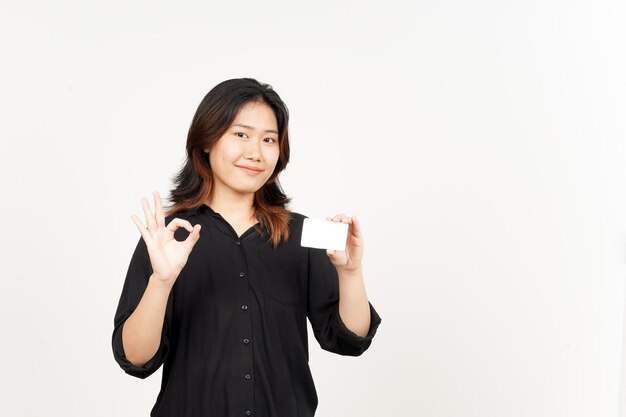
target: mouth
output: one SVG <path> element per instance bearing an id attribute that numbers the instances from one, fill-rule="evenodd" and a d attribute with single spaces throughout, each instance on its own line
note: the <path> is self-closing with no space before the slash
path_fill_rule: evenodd
<path id="1" fill-rule="evenodd" d="M 239 168 L 247 174 L 256 175 L 260 174 L 260 173 L 264 171 L 256 168 L 245 166 L 241 166 L 237 165 L 238 169 Z"/>

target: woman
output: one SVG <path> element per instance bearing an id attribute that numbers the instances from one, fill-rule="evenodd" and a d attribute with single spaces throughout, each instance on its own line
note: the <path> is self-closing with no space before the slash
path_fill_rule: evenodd
<path id="1" fill-rule="evenodd" d="M 112 342 L 115 359 L 126 373 L 144 379 L 164 364 L 161 389 L 150 416 L 215 416 L 312 417 L 319 403 L 308 363 L 307 318 L 322 349 L 342 355 L 360 356 L 370 345 L 381 319 L 367 298 L 362 273 L 363 238 L 357 218 L 340 214 L 325 220 L 349 223 L 345 252 L 300 247 L 304 216 L 286 209 L 289 200 L 282 190 L 277 177 L 289 162 L 288 109 L 270 86 L 249 78 L 226 80 L 213 88 L 201 102 L 192 121 L 187 140 L 187 159 L 171 191 L 172 208 L 164 215 L 159 193 L 154 193 L 154 215 L 146 198 L 141 198 L 147 227 L 135 216 L 131 217 L 142 235 L 132 256 L 115 317 Z"/>

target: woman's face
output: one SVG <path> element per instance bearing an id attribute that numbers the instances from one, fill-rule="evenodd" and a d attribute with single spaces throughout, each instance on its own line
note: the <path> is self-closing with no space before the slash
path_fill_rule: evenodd
<path id="1" fill-rule="evenodd" d="M 276 117 L 270 106 L 263 102 L 248 102 L 241 109 L 226 133 L 215 142 L 211 149 L 205 147 L 204 151 L 209 153 L 209 158 L 214 180 L 214 186 L 216 190 L 244 194 L 254 193 L 264 185 L 273 173 L 279 157 L 278 131 Z"/>

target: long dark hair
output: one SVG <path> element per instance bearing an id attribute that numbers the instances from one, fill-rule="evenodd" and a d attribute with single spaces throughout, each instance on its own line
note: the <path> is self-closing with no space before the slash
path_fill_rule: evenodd
<path id="1" fill-rule="evenodd" d="M 212 146 L 230 127 L 241 108 L 249 102 L 263 102 L 271 107 L 276 117 L 279 135 L 279 157 L 274 171 L 269 179 L 255 194 L 253 203 L 256 217 L 259 223 L 256 227 L 259 232 L 267 229 L 270 242 L 276 247 L 280 242 L 289 238 L 288 226 L 291 215 L 287 208 L 290 198 L 286 196 L 279 183 L 278 176 L 289 162 L 288 110 L 284 102 L 269 84 L 262 83 L 252 78 L 241 78 L 223 81 L 208 92 L 199 105 L 193 118 L 188 134 L 186 146 L 187 157 L 181 170 L 173 179 L 174 188 L 170 190 L 170 200 L 174 205 L 167 210 L 166 216 L 173 215 L 184 210 L 198 208 L 208 200 L 213 184 L 213 176 L 208 155 L 203 149 Z"/>

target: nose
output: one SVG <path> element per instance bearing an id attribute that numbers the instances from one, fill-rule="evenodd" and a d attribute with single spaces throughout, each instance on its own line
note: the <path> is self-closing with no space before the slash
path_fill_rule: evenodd
<path id="1" fill-rule="evenodd" d="M 261 159 L 261 139 L 254 139 L 249 141 L 248 140 L 244 153 L 244 157 L 249 160 L 260 161 Z"/>

